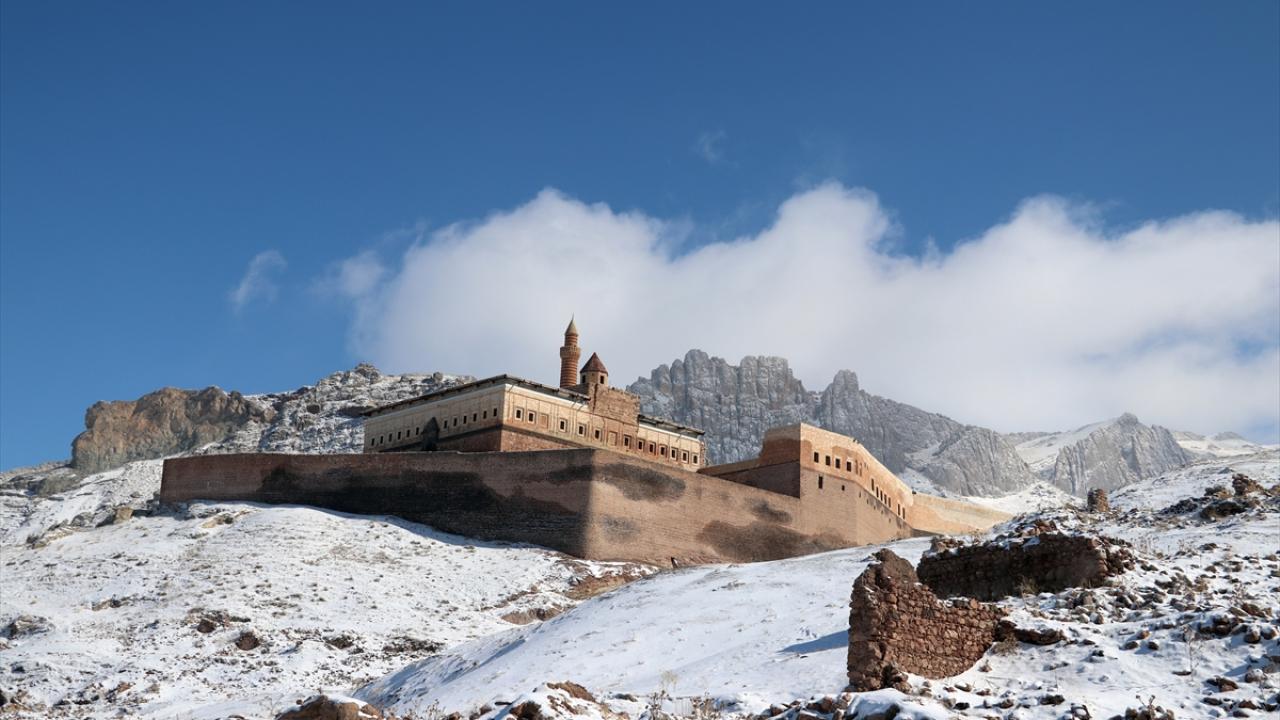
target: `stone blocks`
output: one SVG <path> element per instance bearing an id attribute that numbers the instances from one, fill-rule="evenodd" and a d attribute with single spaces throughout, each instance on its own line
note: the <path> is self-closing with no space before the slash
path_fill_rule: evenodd
<path id="1" fill-rule="evenodd" d="M 996 638 L 1002 614 L 999 610 L 973 600 L 941 601 L 926 587 L 919 583 L 916 573 L 909 563 L 888 550 L 881 550 L 874 555 L 879 561 L 866 569 L 854 583 L 851 600 L 848 658 L 848 679 L 853 690 L 866 691 L 905 685 L 905 671 L 931 678 L 949 677 L 964 672 L 980 659 Z"/>

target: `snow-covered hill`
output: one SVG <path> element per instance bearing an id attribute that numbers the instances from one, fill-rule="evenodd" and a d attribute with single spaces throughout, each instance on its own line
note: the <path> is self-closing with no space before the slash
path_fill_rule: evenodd
<path id="1" fill-rule="evenodd" d="M 1069 641 L 1046 647 L 1020 645 L 995 649 L 982 664 L 957 678 L 929 683 L 928 696 L 901 697 L 901 703 L 960 717 L 1059 718 L 1072 702 L 1087 706 L 1093 717 L 1111 717 L 1151 696 L 1183 718 L 1224 714 L 1201 700 L 1274 702 L 1278 667 L 1268 654 L 1280 656 L 1280 642 L 1273 638 L 1251 645 L 1240 636 L 1187 635 L 1187 629 L 1237 611 L 1246 602 L 1265 608 L 1264 617 L 1235 618 L 1242 624 L 1273 629 L 1280 621 L 1276 591 L 1280 576 L 1280 499 L 1272 498 L 1266 508 L 1217 521 L 1159 511 L 1172 501 L 1201 495 L 1205 486 L 1230 482 L 1231 472 L 1243 472 L 1272 485 L 1280 472 L 1280 456 L 1271 453 L 1231 463 L 1204 462 L 1137 485 L 1115 496 L 1120 511 L 1104 518 L 1068 508 L 1042 512 L 1037 518 L 1077 530 L 1108 534 L 1132 542 L 1143 564 L 1107 587 L 1004 600 L 1016 620 L 1062 628 Z M 358 695 L 396 710 L 421 712 L 432 705 L 461 713 L 516 700 L 542 683 L 568 680 L 583 685 L 616 710 L 636 712 L 644 697 L 665 691 L 686 703 L 707 693 L 731 711 L 758 712 L 775 703 L 839 692 L 844 683 L 849 588 L 876 548 L 859 548 L 770 563 L 705 567 L 662 573 L 588 602 L 544 624 L 482 638 L 407 667 L 364 687 Z M 920 539 L 890 544 L 895 552 L 914 561 L 928 545 Z M 1205 681 L 1222 675 L 1241 687 L 1221 694 Z M 1062 705 L 1040 703 L 1056 694 L 1064 698 Z"/>
<path id="2" fill-rule="evenodd" d="M 583 562 L 540 548 L 476 542 L 393 518 L 352 516 L 310 508 L 245 504 L 196 505 L 170 512 L 116 519 L 115 507 L 134 505 L 144 512 L 159 483 L 159 461 L 145 461 L 92 477 L 66 494 L 32 499 L 10 489 L 1 505 L 4 590 L 0 597 L 0 695 L 28 706 L 24 717 L 115 717 L 120 713 L 158 718 L 222 718 L 237 713 L 249 718 L 268 718 L 316 689 L 343 690 L 452 645 L 554 614 L 603 589 L 652 571 L 637 565 Z"/>

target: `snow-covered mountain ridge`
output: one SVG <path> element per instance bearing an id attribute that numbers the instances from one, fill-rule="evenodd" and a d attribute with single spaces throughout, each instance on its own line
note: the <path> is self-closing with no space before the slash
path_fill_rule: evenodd
<path id="1" fill-rule="evenodd" d="M 1209 439 L 1145 425 L 1130 414 L 1068 432 L 1000 434 L 865 392 L 852 371 L 841 371 L 822 393 L 806 391 L 783 358 L 747 357 L 737 367 L 696 349 L 627 388 L 642 397 L 644 411 L 706 429 L 709 456 L 714 463 L 753 457 L 767 428 L 802 421 L 852 435 L 916 489 L 946 495 L 997 497 L 1022 491 L 1043 480 L 1080 496 L 1092 486 L 1113 489 L 1181 465 L 1194 457 L 1246 454 L 1267 449 L 1228 433 Z M 473 378 L 440 373 L 391 375 L 362 364 L 289 392 L 246 395 L 209 388 L 195 392 L 165 388 L 135 400 L 95 404 L 86 412 L 86 431 L 74 440 L 71 468 L 82 477 L 130 461 L 178 454 L 259 451 L 286 452 L 352 452 L 361 449 L 362 410 L 466 382 Z"/>

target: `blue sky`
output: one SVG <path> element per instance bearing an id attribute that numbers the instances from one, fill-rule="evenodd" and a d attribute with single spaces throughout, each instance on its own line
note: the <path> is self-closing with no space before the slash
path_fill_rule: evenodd
<path id="1" fill-rule="evenodd" d="M 769 230 L 785 203 L 818 187 L 866 188 L 891 227 L 868 242 L 892 245 L 885 258 L 945 255 L 1019 216 L 1028 198 L 1057 197 L 1065 216 L 1111 241 L 1147 223 L 1222 209 L 1266 239 L 1280 210 L 1280 6 L 1276 3 L 935 3 L 775 5 L 735 3 L 661 4 L 642 11 L 585 4 L 194 4 L 5 2 L 0 17 L 0 468 L 65 457 L 89 403 L 135 396 L 164 385 L 285 391 L 367 358 L 400 370 L 484 371 L 503 365 L 553 380 L 556 367 L 522 369 L 525 347 L 483 342 L 484 362 L 453 353 L 430 319 L 447 315 L 502 332 L 512 318 L 475 312 L 465 289 L 428 297 L 417 362 L 369 337 L 368 314 L 385 310 L 387 293 L 333 291 L 331 280 L 344 261 L 369 253 L 388 287 L 413 280 L 405 253 L 445 241 L 439 229 L 528 208 L 571 214 L 603 202 L 613 218 L 640 216 L 663 224 L 657 240 L 668 259 Z M 866 387 L 971 421 L 1007 426 L 1041 417 L 1011 411 L 1007 423 L 943 392 L 912 396 L 910 378 L 867 377 L 875 358 L 834 347 L 829 354 L 796 362 L 807 384 L 821 388 L 835 366 L 859 369 Z M 1267 355 L 1280 343 L 1280 296 L 1240 317 L 1240 333 L 1213 334 L 1178 359 L 1208 367 L 1217 344 Z M 1238 419 L 1255 438 L 1274 439 L 1278 397 L 1265 385 L 1261 410 Z M 230 300 L 255 256 L 269 252 L 261 293 Z M 655 341 L 651 358 L 629 348 L 623 366 L 635 374 L 675 356 Z M 1184 418 L 1163 408 L 1113 408 L 1100 401 L 1078 413 L 1132 410 L 1144 419 Z M 577 297 L 537 322 L 559 327 L 561 310 L 597 301 Z M 759 352 L 793 353 L 761 329 Z M 1187 328 L 1161 327 L 1156 338 L 1180 336 Z M 727 342 L 712 353 L 756 352 Z M 1249 377 L 1220 392 L 1247 394 Z M 1072 291 L 1090 295 L 1090 278 L 1082 277 Z M 562 202 L 535 199 L 549 187 Z M 618 320 L 601 311 L 595 328 Z M 803 294 L 804 285 L 770 291 Z"/>

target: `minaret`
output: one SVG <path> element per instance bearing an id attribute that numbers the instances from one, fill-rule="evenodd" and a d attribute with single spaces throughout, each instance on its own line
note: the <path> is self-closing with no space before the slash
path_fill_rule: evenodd
<path id="1" fill-rule="evenodd" d="M 578 344 L 578 332 L 573 317 L 565 331 L 564 344 L 560 349 L 561 366 L 560 379 L 560 388 L 573 389 L 578 383 L 578 362 L 580 358 L 580 352 Z"/>

